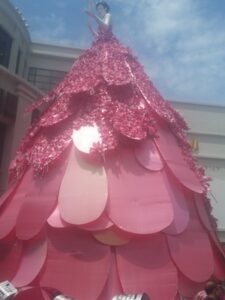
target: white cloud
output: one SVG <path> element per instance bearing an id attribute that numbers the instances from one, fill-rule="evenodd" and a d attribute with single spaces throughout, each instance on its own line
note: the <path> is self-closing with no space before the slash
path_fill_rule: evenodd
<path id="1" fill-rule="evenodd" d="M 120 31 L 120 35 L 126 43 L 133 44 L 147 70 L 165 97 L 176 100 L 206 102 L 214 102 L 225 104 L 225 91 L 223 87 L 225 80 L 225 32 L 223 29 L 225 24 L 219 19 L 211 15 L 207 18 L 202 12 L 204 1 L 188 0 L 143 0 L 135 1 L 131 4 L 129 0 L 113 0 L 117 3 L 120 3 L 124 17 L 123 21 L 125 25 L 117 25 Z"/>

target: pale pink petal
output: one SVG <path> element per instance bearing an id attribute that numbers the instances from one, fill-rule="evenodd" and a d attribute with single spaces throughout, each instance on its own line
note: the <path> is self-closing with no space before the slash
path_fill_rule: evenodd
<path id="1" fill-rule="evenodd" d="M 79 227 L 89 231 L 99 231 L 107 229 L 113 226 L 113 223 L 109 220 L 108 216 L 104 212 L 100 217 L 99 219 L 91 223 L 81 226 Z"/>
<path id="2" fill-rule="evenodd" d="M 97 299 L 101 293 L 108 277 L 110 266 L 110 254 L 109 247 L 103 245 L 99 243 L 92 237 L 88 234 L 84 232 L 71 230 L 72 229 L 63 229 L 59 230 L 50 230 L 49 233 L 48 258 L 46 265 L 41 277 L 40 282 L 41 286 L 48 286 L 59 290 L 66 295 L 72 296 L 76 299 L 88 300 L 93 299 Z"/>
<path id="3" fill-rule="evenodd" d="M 10 281 L 14 276 L 16 272 L 20 262 L 22 254 L 22 244 L 20 241 L 16 241 L 18 242 L 15 242 L 11 245 L 4 245 L 4 244 L 0 246 L 0 282 L 2 282 L 8 280 Z"/>
<path id="4" fill-rule="evenodd" d="M 58 205 L 57 206 L 53 212 L 48 219 L 47 222 L 51 227 L 56 228 L 63 228 L 68 227 L 68 223 L 67 225 L 62 219 L 60 215 L 60 213 Z"/>
<path id="5" fill-rule="evenodd" d="M 44 238 L 39 240 L 34 240 L 27 242 L 25 242 L 24 249 L 22 255 L 22 259 L 20 265 L 16 274 L 12 281 L 13 285 L 17 287 L 21 287 L 25 286 L 30 285 L 33 281 L 39 274 L 46 260 L 47 254 L 47 242 Z"/>
<path id="6" fill-rule="evenodd" d="M 187 227 L 189 222 L 190 221 L 188 208 L 186 202 L 189 200 L 185 198 L 185 195 L 180 186 L 177 186 L 177 182 L 173 182 L 171 186 L 172 189 L 174 194 L 174 197 L 172 197 L 172 201 L 174 212 L 174 219 L 172 223 L 169 227 L 164 230 L 165 233 L 174 235 L 182 233 Z"/>
<path id="7" fill-rule="evenodd" d="M 168 126 L 158 126 L 158 131 L 159 137 L 155 138 L 155 142 L 163 158 L 175 177 L 187 188 L 198 193 L 203 193 L 204 189 L 200 182 L 197 178 L 195 173 L 191 170 L 189 165 L 185 160 L 181 147 L 178 144 L 177 140 L 173 134 Z"/>
<path id="8" fill-rule="evenodd" d="M 152 139 L 147 139 L 144 141 L 139 145 L 135 148 L 135 154 L 137 159 L 142 166 L 152 171 L 159 171 L 163 169 L 164 167 L 164 163 L 160 156 L 160 155 Z"/>
<path id="9" fill-rule="evenodd" d="M 8 199 L 9 200 L 7 204 L 2 210 L 0 214 L 0 239 L 2 239 L 8 235 L 14 228 L 16 224 L 18 213 L 27 193 L 27 188 L 31 183 L 34 179 L 33 178 L 33 170 L 29 169 L 24 176 L 22 181 L 17 190 L 15 194 L 13 192 L 13 196 Z"/>
<path id="10" fill-rule="evenodd" d="M 65 172 L 66 164 L 66 159 L 63 164 L 50 172 L 44 176 L 38 176 L 31 180 L 27 186 L 27 190 L 24 202 L 21 206 L 20 211 L 18 217 L 16 228 L 16 233 L 18 238 L 24 240 L 28 240 L 32 238 L 38 234 L 41 230 L 46 222 L 47 219 L 54 209 L 56 205 L 58 197 L 59 190 L 62 179 Z"/>
<path id="11" fill-rule="evenodd" d="M 140 234 L 145 234 L 154 233 L 162 230 L 169 226 L 173 220 L 173 210 L 171 197 L 174 196 L 170 189 L 165 171 L 155 172 L 151 172 L 140 166 L 140 164 L 136 161 L 133 150 L 128 148 L 124 148 L 113 155 L 106 157 L 105 165 L 106 167 L 109 185 L 109 196 L 108 215 L 115 225 L 121 229 L 128 232 Z"/>
<path id="12" fill-rule="evenodd" d="M 107 201 L 108 194 L 107 187 L 107 179 L 103 166 L 92 165 L 83 160 L 76 150 L 72 149 L 69 160 L 68 166 L 59 191 L 59 208 L 62 219 L 66 222 L 70 224 L 82 225 L 85 224 L 90 223 L 98 219 L 104 211 Z"/>
<path id="13" fill-rule="evenodd" d="M 168 235 L 167 238 L 170 250 L 171 255 L 174 261 L 178 268 L 184 276 L 193 281 L 201 283 L 209 279 L 213 273 L 214 269 L 214 261 L 213 254 L 208 235 L 205 230 L 201 224 L 194 205 L 194 200 L 193 202 L 190 198 L 187 202 L 189 207 L 191 221 L 185 231 L 179 235 L 175 236 Z"/>
<path id="14" fill-rule="evenodd" d="M 113 227 L 102 231 L 93 233 L 94 238 L 101 243 L 111 246 L 119 246 L 127 244 L 132 238 L 129 234 L 119 231 L 117 228 Z"/>
<path id="15" fill-rule="evenodd" d="M 118 247 L 117 252 L 118 270 L 123 289 L 126 294 L 133 294 L 146 292 L 150 297 L 151 299 L 158 300 L 166 299 L 167 300 L 174 300 L 177 293 L 177 271 L 169 255 L 167 245 L 164 236 L 159 234 L 154 236 L 155 237 L 147 238 L 137 239 L 124 246 Z"/>

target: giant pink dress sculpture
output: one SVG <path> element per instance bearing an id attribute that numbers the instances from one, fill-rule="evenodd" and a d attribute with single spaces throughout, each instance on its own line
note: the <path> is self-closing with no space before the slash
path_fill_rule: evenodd
<path id="1" fill-rule="evenodd" d="M 97 39 L 90 48 L 84 52 L 63 81 L 33 107 L 47 106 L 38 122 L 31 127 L 22 142 L 10 167 L 11 184 L 8 190 L 0 199 L 0 281 L 9 280 L 18 288 L 34 286 L 17 299 L 48 299 L 45 292 L 39 287 L 49 287 L 54 288 L 69 296 L 82 300 L 109 300 L 116 294 L 147 293 L 154 300 L 174 300 L 182 296 L 190 300 L 207 280 L 213 277 L 220 279 L 225 279 L 225 264 L 224 253 L 217 238 L 215 222 L 210 213 L 210 205 L 207 196 L 208 183 L 203 170 L 192 157 L 191 149 L 184 132 L 187 128 L 184 120 L 162 97 L 153 85 L 137 60 L 129 49 L 121 45 L 111 31 L 101 28 Z"/>

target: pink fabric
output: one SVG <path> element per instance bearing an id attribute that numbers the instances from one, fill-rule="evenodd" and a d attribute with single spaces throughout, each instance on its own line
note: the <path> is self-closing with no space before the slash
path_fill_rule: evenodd
<path id="1" fill-rule="evenodd" d="M 41 287 L 54 288 L 75 299 L 92 300 L 109 300 L 116 294 L 147 292 L 153 300 L 172 300 L 179 295 L 191 299 L 213 275 L 218 278 L 223 278 L 225 269 L 225 255 L 216 235 L 216 228 L 210 213 L 210 205 L 205 193 L 208 187 L 208 182 L 204 171 L 193 159 L 189 143 L 183 130 L 187 128 L 184 120 L 162 97 L 144 72 L 142 67 L 129 49 L 120 44 L 111 32 L 100 34 L 99 39 L 93 43 L 92 47 L 83 53 L 66 77 L 49 93 L 31 107 L 36 108 L 44 104 L 48 107 L 43 113 L 40 120 L 29 129 L 20 146 L 10 167 L 10 176 L 16 183 L 0 200 L 0 257 L 0 276 L 3 280 L 9 277 L 17 287 L 32 284 Z M 36 288 L 21 291 L 17 299 L 48 299 L 48 295 L 42 290 Z M 75 154 L 72 136 L 73 132 L 78 133 L 74 146 L 81 150 L 71 157 L 71 151 Z M 89 132 L 90 136 L 83 136 L 82 128 L 95 128 L 99 130 Z"/>

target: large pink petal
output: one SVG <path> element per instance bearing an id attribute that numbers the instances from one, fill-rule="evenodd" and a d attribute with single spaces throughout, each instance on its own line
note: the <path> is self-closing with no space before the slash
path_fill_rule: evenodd
<path id="1" fill-rule="evenodd" d="M 155 138 L 155 142 L 163 158 L 175 177 L 187 188 L 198 193 L 203 193 L 204 189 L 200 182 L 197 178 L 195 173 L 191 170 L 189 165 L 185 160 L 181 147 L 178 144 L 177 140 L 168 127 L 169 126 L 158 126 L 158 131 L 159 137 Z"/>
<path id="2" fill-rule="evenodd" d="M 28 187 L 34 179 L 33 178 L 33 173 L 32 169 L 29 169 L 24 176 L 22 181 L 18 188 L 17 189 L 15 195 L 13 192 L 13 197 L 8 199 L 9 200 L 6 204 L 2 210 L 0 214 L 0 239 L 4 238 L 5 237 L 14 229 L 19 211 L 20 208 L 24 200 L 27 193 L 27 189 Z"/>
<path id="3" fill-rule="evenodd" d="M 195 195 L 195 203 L 197 210 L 199 216 L 202 223 L 205 227 L 210 235 L 211 238 L 214 243 L 224 258 L 225 258 L 225 253 L 224 249 L 223 249 L 218 237 L 217 234 L 215 226 L 212 222 L 212 216 L 210 216 L 210 212 L 207 210 L 205 201 L 207 201 L 208 200 L 204 198 L 204 196 L 199 195 Z"/>
<path id="4" fill-rule="evenodd" d="M 67 169 L 60 188 L 59 197 L 59 208 L 62 219 L 71 224 L 82 225 L 93 222 L 99 218 L 105 209 L 108 194 L 107 187 L 107 178 L 103 167 L 89 164 L 84 160 L 81 157 L 76 150 L 72 147 Z"/>
<path id="5" fill-rule="evenodd" d="M 0 282 L 7 280 L 11 280 L 14 276 L 20 263 L 22 251 L 22 243 L 18 241 L 16 242 L 15 242 L 11 245 L 1 245 L 0 243 Z"/>
<path id="6" fill-rule="evenodd" d="M 51 172 L 46 175 L 42 177 L 38 176 L 34 178 L 29 182 L 28 181 L 27 190 L 24 203 L 22 204 L 18 218 L 16 228 L 16 233 L 18 238 L 24 240 L 28 240 L 35 236 L 40 232 L 46 221 L 49 216 L 54 209 L 56 205 L 57 200 L 60 186 L 65 170 L 66 164 L 66 159 L 61 166 L 57 166 L 57 170 L 55 169 L 51 170 Z"/>
<path id="7" fill-rule="evenodd" d="M 174 219 L 170 226 L 164 230 L 165 233 L 175 235 L 182 233 L 187 227 L 189 223 L 190 218 L 189 217 L 189 211 L 186 202 L 187 201 L 189 200 L 185 198 L 184 190 L 183 192 L 180 185 L 178 186 L 174 179 L 174 183 L 171 186 L 172 189 L 174 194 L 174 197 L 172 197 L 172 200 L 174 212 Z"/>
<path id="8" fill-rule="evenodd" d="M 20 265 L 16 274 L 12 281 L 13 284 L 17 287 L 21 287 L 26 286 L 32 283 L 36 278 L 39 274 L 45 262 L 47 255 L 47 243 L 45 239 L 46 238 L 40 238 L 42 239 L 29 241 L 24 242 L 24 247 L 22 255 L 22 259 Z"/>
<path id="9" fill-rule="evenodd" d="M 57 289 L 61 291 L 65 294 L 75 298 L 84 300 L 97 299 L 101 293 L 108 277 L 110 265 L 110 254 L 109 247 L 103 245 L 94 240 L 90 235 L 82 231 L 76 231 L 69 229 L 63 229 L 59 230 L 50 230 L 49 235 L 48 260 L 40 281 L 42 286 L 49 286 Z"/>
<path id="10" fill-rule="evenodd" d="M 130 242 L 128 245 L 122 246 L 117 248 L 117 257 L 119 274 L 124 292 L 128 294 L 142 293 L 145 292 L 149 295 L 151 299 L 158 300 L 166 299 L 167 300 L 174 300 L 177 293 L 177 271 L 169 256 L 167 244 L 163 235 L 159 234 L 151 238 L 147 237 Z"/>
<path id="11" fill-rule="evenodd" d="M 112 296 L 123 294 L 122 286 L 120 281 L 118 272 L 117 263 L 115 255 L 115 252 L 112 253 L 112 258 L 109 275 L 108 279 L 102 292 L 98 300 L 102 300 L 111 299 L 114 297 Z"/>
<path id="12" fill-rule="evenodd" d="M 163 169 L 164 167 L 164 163 L 160 156 L 160 155 L 152 139 L 147 139 L 140 144 L 140 145 L 135 148 L 135 154 L 137 159 L 142 166 L 152 171 L 159 171 Z"/>
<path id="13" fill-rule="evenodd" d="M 214 249 L 214 275 L 217 279 L 222 280 L 224 280 L 225 276 L 225 261 L 224 256 L 222 256 L 220 252 L 216 249 Z"/>
<path id="14" fill-rule="evenodd" d="M 196 283 L 190 280 L 180 273 L 178 275 L 178 288 L 181 295 L 186 299 L 187 298 L 191 298 L 192 300 L 194 296 L 200 291 L 204 289 L 204 283 Z"/>
<path id="15" fill-rule="evenodd" d="M 171 197 L 173 197 L 165 172 L 166 171 L 155 172 L 151 172 L 140 166 L 140 164 L 136 161 L 133 150 L 125 148 L 118 151 L 115 155 L 107 156 L 105 162 L 109 184 L 109 197 L 108 214 L 112 221 L 121 229 L 131 233 L 144 234 L 154 233 L 164 229 L 170 225 L 173 220 L 173 210 Z"/>
<path id="16" fill-rule="evenodd" d="M 5 193 L 0 197 L 0 209 L 2 205 L 6 202 L 10 201 L 10 200 L 14 195 L 19 184 L 20 184 L 21 180 L 21 179 L 9 187 Z"/>
<path id="17" fill-rule="evenodd" d="M 171 255 L 174 261 L 181 272 L 184 275 L 189 279 L 196 282 L 203 282 L 209 279 L 213 273 L 214 269 L 214 260 L 212 250 L 209 239 L 208 235 L 205 230 L 201 224 L 195 208 L 194 203 L 190 198 L 187 202 L 189 206 L 190 216 L 190 222 L 186 230 L 181 234 L 176 236 L 172 236 L 168 235 L 167 238 L 170 250 Z"/>

